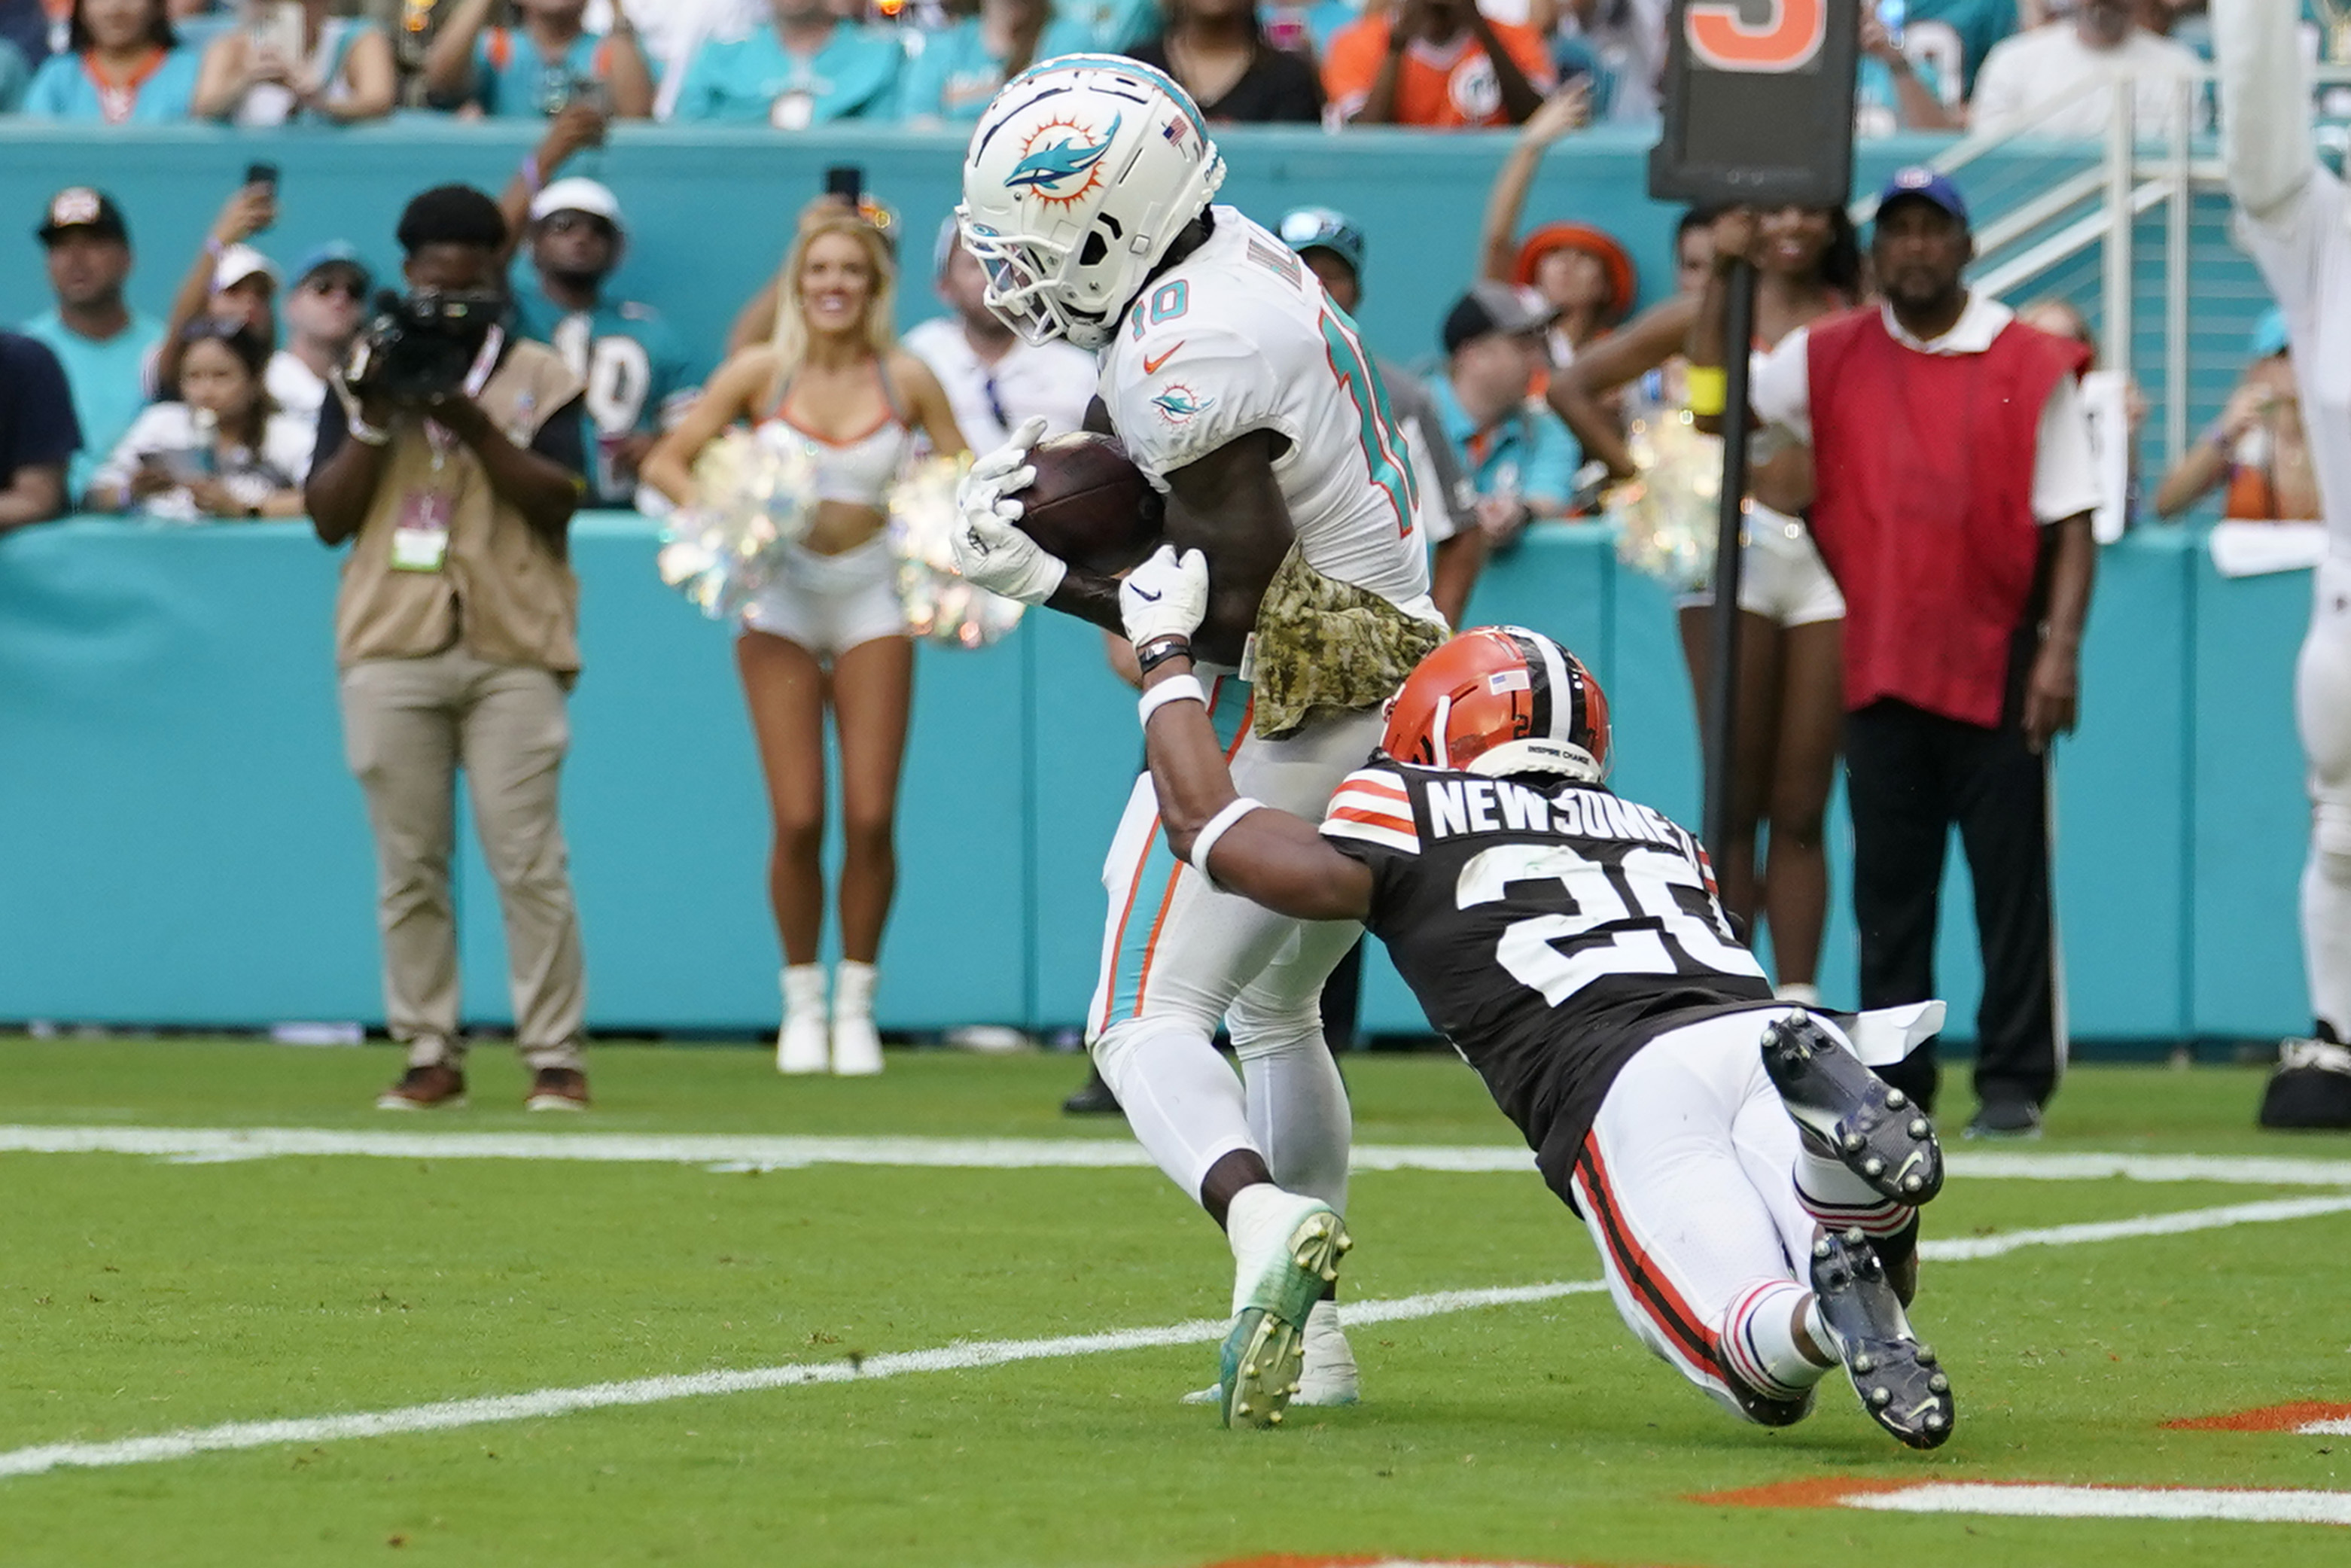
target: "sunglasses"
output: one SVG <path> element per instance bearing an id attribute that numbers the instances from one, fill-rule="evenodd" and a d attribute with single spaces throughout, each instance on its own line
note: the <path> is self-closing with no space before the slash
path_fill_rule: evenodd
<path id="1" fill-rule="evenodd" d="M 310 278 L 302 287 L 308 292 L 321 296 L 340 295 L 354 301 L 363 300 L 367 287 L 363 281 L 355 277 L 338 277 L 322 276 Z"/>

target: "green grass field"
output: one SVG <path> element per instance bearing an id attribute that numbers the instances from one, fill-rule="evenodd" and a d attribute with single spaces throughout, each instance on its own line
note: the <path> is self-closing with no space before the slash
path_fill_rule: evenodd
<path id="1" fill-rule="evenodd" d="M 10 1455 L 230 1424 L 397 1411 L 435 1401 L 1153 1327 L 1222 1313 L 1230 1276 L 1220 1238 L 1155 1171 L 815 1164 L 801 1168 L 714 1169 L 717 1162 L 319 1153 L 239 1160 L 115 1153 L 0 1152 L 0 1564 L 749 1563 L 1186 1567 L 1280 1554 L 1648 1565 L 2351 1562 L 2351 1531 L 2325 1525 L 1766 1509 L 1691 1500 L 1792 1480 L 1941 1480 L 2351 1490 L 2351 1437 L 2168 1430 L 2165 1423 L 2294 1401 L 2351 1402 L 2351 1211 L 2217 1224 L 2183 1235 L 2056 1239 L 2000 1256 L 1929 1263 L 1914 1318 L 1953 1371 L 1961 1424 L 1932 1456 L 1899 1450 L 1864 1418 L 1840 1378 L 1813 1418 L 1767 1434 L 1725 1416 L 1639 1349 L 1602 1294 L 1582 1293 L 1358 1326 L 1366 1403 L 1296 1414 L 1289 1430 L 1231 1433 L 1176 1401 L 1215 1375 L 1208 1343 L 1049 1355 L 975 1371 L 870 1362 L 879 1375 L 389 1435 L 311 1437 L 135 1462 L 11 1469 Z M 1081 1069 L 1071 1060 L 894 1052 L 878 1082 L 778 1081 L 762 1052 L 606 1047 L 593 1057 L 598 1110 L 552 1124 L 519 1112 L 523 1075 L 510 1055 L 479 1055 L 468 1110 L 393 1118 L 369 1107 L 397 1070 L 386 1051 L 302 1051 L 243 1041 L 0 1041 L 0 1133 L 22 1152 L 33 1129 L 306 1128 L 338 1134 L 1123 1138 L 1117 1123 L 1070 1122 L 1054 1108 Z M 2265 1138 L 2251 1129 L 2260 1074 L 2241 1069 L 2077 1070 L 2034 1156 L 2081 1152 L 2342 1160 L 2342 1181 L 2031 1179 L 1960 1172 L 1928 1217 L 1945 1239 L 2351 1193 L 2351 1138 Z M 1348 1299 L 1598 1279 L 1583 1230 L 1530 1172 L 1359 1171 L 1353 1183 Z M 1447 1057 L 1351 1059 L 1364 1145 L 1507 1145 L 1514 1139 L 1467 1069 Z"/>

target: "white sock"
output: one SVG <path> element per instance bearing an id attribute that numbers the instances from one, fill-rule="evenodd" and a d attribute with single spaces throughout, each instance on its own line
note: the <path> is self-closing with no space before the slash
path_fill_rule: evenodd
<path id="1" fill-rule="evenodd" d="M 1344 1214 L 1353 1119 L 1344 1082 L 1330 1053 L 1318 1018 L 1276 1042 L 1245 1039 L 1236 1019 L 1235 1050 L 1241 1061 L 1249 1131 L 1266 1155 L 1274 1182 L 1287 1191 L 1311 1195 Z"/>
<path id="2" fill-rule="evenodd" d="M 1821 1004 L 1822 995 L 1817 986 L 1807 982 L 1783 982 L 1777 986 L 1774 992 L 1774 998 L 1807 1008 L 1818 1008 Z"/>
<path id="3" fill-rule="evenodd" d="M 2351 1044 L 2351 824 L 2335 821 L 2329 809 L 2321 807 L 2301 889 L 2301 910 L 2306 967 L 2314 1016 L 2334 1030 L 2339 1043 Z"/>
<path id="4" fill-rule="evenodd" d="M 1221 1157 L 1238 1149 L 1258 1149 L 1249 1129 L 1242 1084 L 1215 1051 L 1206 1029 L 1179 1018 L 1129 1019 L 1115 1025 L 1092 1046 L 1092 1060 L 1119 1103 L 1135 1136 L 1161 1170 L 1196 1203 L 1207 1170 Z"/>
<path id="5" fill-rule="evenodd" d="M 1908 1224 L 1916 1209 L 1886 1197 L 1841 1162 L 1801 1146 L 1792 1173 L 1796 1195 L 1804 1209 L 1825 1228 L 1840 1233 L 1857 1227 L 1867 1236 L 1881 1238 L 1896 1233 Z"/>
<path id="6" fill-rule="evenodd" d="M 787 966 L 779 974 L 787 1024 L 795 1017 L 807 1017 L 820 1019 L 825 1016 L 827 975 L 822 964 Z"/>
<path id="7" fill-rule="evenodd" d="M 1725 1364 L 1745 1383 L 1759 1393 L 1780 1399 L 1795 1399 L 1819 1382 L 1832 1368 L 1810 1358 L 1799 1347 L 1795 1331 L 1799 1305 L 1802 1308 L 1804 1331 L 1823 1349 L 1832 1344 L 1810 1291 L 1791 1279 L 1761 1282 L 1735 1298 L 1720 1330 L 1719 1342 Z"/>

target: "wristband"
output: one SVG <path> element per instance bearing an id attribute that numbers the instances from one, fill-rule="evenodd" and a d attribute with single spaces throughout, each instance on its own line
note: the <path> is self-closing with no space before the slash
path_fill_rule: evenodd
<path id="1" fill-rule="evenodd" d="M 1726 410 L 1728 375 L 1725 367 L 1691 365 L 1686 371 L 1686 405 L 1689 413 L 1701 418 L 1720 416 Z"/>
<path id="2" fill-rule="evenodd" d="M 1139 721 L 1146 729 L 1150 719 L 1159 707 L 1176 701 L 1188 700 L 1198 703 L 1205 708 L 1208 706 L 1206 693 L 1196 676 L 1187 674 L 1171 677 L 1155 685 L 1142 695 L 1138 704 Z"/>
<path id="3" fill-rule="evenodd" d="M 381 448 L 389 444 L 392 438 L 390 430 L 368 424 L 354 413 L 347 414 L 347 432 L 351 439 L 370 447 Z"/>
<path id="4" fill-rule="evenodd" d="M 1176 657 L 1190 657 L 1189 639 L 1180 634 L 1168 633 L 1149 639 L 1136 650 L 1139 674 L 1147 675 L 1152 670 Z"/>
<path id="5" fill-rule="evenodd" d="M 520 174 L 528 193 L 534 198 L 541 193 L 543 186 L 542 172 L 538 155 L 534 152 L 526 156 L 520 169 Z"/>
<path id="6" fill-rule="evenodd" d="M 1186 859 L 1191 865 L 1207 878 L 1211 885 L 1222 892 L 1209 869 L 1209 857 L 1214 847 L 1223 835 L 1249 812 L 1262 809 L 1262 803 L 1244 795 L 1231 801 L 1205 825 L 1195 837 Z"/>

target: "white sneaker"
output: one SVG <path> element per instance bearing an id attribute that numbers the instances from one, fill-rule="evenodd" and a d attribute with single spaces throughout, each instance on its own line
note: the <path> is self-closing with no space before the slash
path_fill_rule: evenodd
<path id="1" fill-rule="evenodd" d="M 1260 1427 L 1280 1425 L 1290 1401 L 1302 1391 L 1303 1343 L 1311 1310 L 1336 1275 L 1341 1257 L 1353 1245 L 1337 1213 L 1319 1199 L 1285 1192 L 1268 1184 L 1245 1188 L 1234 1200 L 1228 1215 L 1228 1235 L 1236 1260 L 1233 1324 L 1221 1348 L 1219 1386 L 1226 1391 L 1220 1412 L 1227 1426 L 1241 1423 Z"/>
<path id="2" fill-rule="evenodd" d="M 1310 1311 L 1304 1338 L 1299 1389 L 1289 1400 L 1292 1406 L 1325 1407 L 1354 1405 L 1360 1401 L 1360 1373 L 1340 1324 L 1336 1302 L 1318 1300 Z M 1182 1402 L 1187 1405 L 1221 1405 L 1224 1397 L 1221 1383 L 1184 1396 Z"/>
<path id="3" fill-rule="evenodd" d="M 777 1040 L 776 1069 L 786 1075 L 802 1075 L 823 1072 L 828 1069 L 830 1047 L 825 1002 L 826 976 L 820 964 L 786 967 L 779 977 L 784 1005 L 784 1019 Z"/>
<path id="4" fill-rule="evenodd" d="M 862 1076 L 881 1074 L 884 1065 L 881 1040 L 872 1016 L 872 999 L 878 976 L 873 965 L 844 959 L 837 968 L 833 997 L 831 1068 L 835 1075 Z"/>

